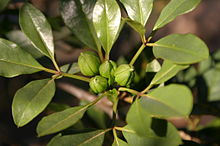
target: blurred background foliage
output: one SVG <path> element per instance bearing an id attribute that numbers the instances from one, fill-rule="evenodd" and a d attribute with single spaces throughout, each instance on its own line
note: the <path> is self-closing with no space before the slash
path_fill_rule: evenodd
<path id="1" fill-rule="evenodd" d="M 220 61 L 220 19 L 219 15 L 220 11 L 220 0 L 202 0 L 201 4 L 192 12 L 178 17 L 172 22 L 157 32 L 152 41 L 155 41 L 164 36 L 173 33 L 192 33 L 204 40 L 210 49 L 211 54 L 210 58 L 185 70 L 180 72 L 177 76 L 171 79 L 168 83 L 182 83 L 190 87 L 194 96 L 194 107 L 192 112 L 191 121 L 186 121 L 182 119 L 170 119 L 180 130 L 180 134 L 184 140 L 184 145 L 220 145 Z M 53 112 L 62 110 L 70 106 L 82 104 L 91 100 L 94 96 L 87 92 L 88 85 L 80 81 L 71 79 L 62 79 L 57 81 L 57 90 L 53 101 L 43 113 L 26 126 L 18 129 L 12 121 L 11 106 L 13 97 L 16 91 L 30 81 L 41 78 L 45 78 L 49 75 L 41 72 L 30 75 L 24 75 L 10 79 L 6 78 L 0 77 L 0 146 L 9 145 L 15 146 L 20 145 L 24 146 L 33 145 L 37 146 L 46 145 L 51 136 L 37 138 L 35 130 L 37 122 L 45 115 Z M 79 54 L 83 49 L 88 49 L 69 30 L 64 24 L 59 11 L 59 0 L 30 0 L 30 2 L 44 13 L 52 26 L 54 35 L 56 58 L 60 66 L 70 64 L 62 69 L 66 71 L 69 67 L 69 72 L 77 70 L 77 65 L 73 63 L 76 62 Z M 10 0 L 7 4 L 3 4 L 0 0 L 0 37 L 8 39 L 18 44 L 36 58 L 43 64 L 50 67 L 51 63 L 47 58 L 38 53 L 20 30 L 18 19 L 19 9 L 23 4 L 25 0 Z M 115 44 L 111 53 L 111 59 L 116 60 L 119 64 L 129 61 L 136 51 L 135 50 L 141 41 L 137 33 L 125 24 L 119 38 Z M 101 128 L 107 128 L 111 104 L 107 101 L 98 107 L 90 109 L 82 120 L 65 132 L 73 133 L 85 127 L 88 128 L 96 127 Z M 139 59 L 136 64 L 138 67 L 136 80 L 133 86 L 137 90 L 143 89 L 153 76 L 154 72 L 146 72 L 147 64 L 153 59 L 151 49 L 146 49 Z M 161 10 L 170 0 L 155 0 L 155 6 L 146 27 L 148 36 Z M 125 114 L 129 107 L 127 103 L 119 102 L 119 114 L 123 120 L 125 118 Z"/>

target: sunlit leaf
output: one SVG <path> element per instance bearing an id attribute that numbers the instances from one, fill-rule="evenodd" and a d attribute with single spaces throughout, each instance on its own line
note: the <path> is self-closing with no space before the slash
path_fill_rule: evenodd
<path id="1" fill-rule="evenodd" d="M 184 14 L 193 10 L 199 4 L 201 0 L 171 0 L 168 4 L 162 11 L 153 29 L 154 30 L 158 29 L 162 27 L 173 20 L 174 19 L 178 16 Z"/>
<path id="2" fill-rule="evenodd" d="M 145 26 L 146 23 L 151 13 L 153 6 L 153 0 L 134 0 L 136 1 L 132 0 L 120 0 L 123 4 L 124 5 L 129 17 L 133 20 L 141 24 L 143 25 L 141 26 Z"/>
<path id="3" fill-rule="evenodd" d="M 121 22 L 121 14 L 120 9 L 116 1 L 112 0 L 98 0 L 96 4 L 95 5 L 93 13 L 93 21 L 96 32 L 99 39 L 104 49 L 107 53 L 109 53 L 113 45 L 116 40 L 120 26 Z"/>
<path id="4" fill-rule="evenodd" d="M 193 103 L 193 99 L 191 91 L 185 86 L 184 85 L 170 84 L 170 85 L 154 89 L 145 96 L 141 96 L 140 103 L 144 110 L 153 116 L 162 118 L 175 117 L 187 117 L 190 113 L 192 109 Z"/>
<path id="5" fill-rule="evenodd" d="M 156 74 L 151 82 L 151 84 L 159 84 L 165 82 L 175 76 L 179 71 L 187 68 L 188 67 L 190 66 L 188 65 L 180 65 L 170 62 L 172 61 L 165 60 L 159 72 L 156 73 L 158 74 Z"/>
<path id="6" fill-rule="evenodd" d="M 171 34 L 161 39 L 156 42 L 153 48 L 153 52 L 155 56 L 155 57 L 169 60 L 175 63 L 180 64 L 190 64 L 198 62 L 203 60 L 208 59 L 209 54 L 209 50 L 205 43 L 200 39 L 196 36 L 192 34 Z"/>
<path id="7" fill-rule="evenodd" d="M 46 79 L 42 80 L 39 80 L 33 81 L 28 84 L 22 88 L 17 91 L 13 100 L 12 107 L 12 113 L 15 124 L 19 127 L 26 125 L 28 123 L 39 114 L 43 111 L 50 102 L 55 93 L 55 85 L 54 80 Z"/>
<path id="8" fill-rule="evenodd" d="M 23 74 L 29 74 L 40 71 L 44 69 L 44 67 L 42 66 L 28 53 L 14 43 L 7 40 L 1 39 L 0 40 L 0 75 L 6 77 L 14 77 Z"/>
<path id="9" fill-rule="evenodd" d="M 26 3 L 20 10 L 19 16 L 19 20 L 20 26 L 22 30 L 25 34 L 31 41 L 36 48 L 45 55 L 54 60 L 54 48 L 53 37 L 51 27 L 46 18 L 42 13 L 42 12 L 37 9 L 32 5 L 28 3 Z"/>
<path id="10" fill-rule="evenodd" d="M 159 62 L 155 59 L 153 60 L 147 64 L 146 71 L 147 72 L 157 72 L 161 70 L 161 66 Z"/>
<path id="11" fill-rule="evenodd" d="M 86 111 L 88 107 L 87 105 L 83 106 L 78 106 L 66 109 L 66 110 L 59 112 L 57 112 L 45 117 L 38 123 L 37 130 L 38 136 L 42 136 L 58 132 L 67 128 L 71 126 L 81 119 Z"/>

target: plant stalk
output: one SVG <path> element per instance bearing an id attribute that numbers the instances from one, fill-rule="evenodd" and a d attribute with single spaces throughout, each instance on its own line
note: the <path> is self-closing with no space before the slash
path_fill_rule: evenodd
<path id="1" fill-rule="evenodd" d="M 146 46 L 144 43 L 143 43 L 136 53 L 132 59 L 129 64 L 132 65 L 133 65 L 139 56 Z"/>

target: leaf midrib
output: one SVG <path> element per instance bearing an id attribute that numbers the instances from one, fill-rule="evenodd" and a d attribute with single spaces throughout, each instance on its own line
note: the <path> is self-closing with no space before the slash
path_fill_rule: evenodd
<path id="1" fill-rule="evenodd" d="M 159 22 L 159 25 L 158 24 L 154 30 L 159 28 L 158 27 L 165 22 L 168 17 L 169 17 L 175 12 L 177 8 L 178 8 L 186 1 L 181 1 L 183 2 L 180 2 L 176 8 L 175 10 L 174 8 L 173 11 L 171 11 L 170 15 L 167 15 L 161 22 L 160 24 Z M 162 13 L 161 12 L 161 14 L 162 14 Z"/>
<path id="2" fill-rule="evenodd" d="M 38 33 L 38 31 L 32 18 L 33 18 L 33 16 L 30 10 L 29 11 L 29 7 L 27 11 L 29 12 L 27 14 L 29 15 L 31 19 L 30 19 L 32 24 L 33 24 L 34 27 L 33 27 L 37 33 L 36 33 L 40 38 L 40 40 L 44 47 L 46 51 L 46 52 L 42 51 L 40 48 L 38 50 L 42 52 L 44 52 L 45 55 L 49 57 L 49 58 L 53 58 L 52 54 L 51 53 L 53 52 L 48 51 L 51 49 L 49 49 L 44 41 L 44 37 L 43 39 L 40 33 Z M 33 45 L 37 47 L 38 48 L 35 44 L 31 41 Z M 45 54 L 47 51 L 48 54 Z"/>
<path id="3" fill-rule="evenodd" d="M 160 78 L 155 81 L 153 79 L 151 85 L 152 83 L 152 85 L 156 83 L 169 73 L 171 72 L 169 71 L 171 71 L 178 65 L 174 64 L 176 65 L 171 66 L 167 71 L 162 74 Z"/>
<path id="4" fill-rule="evenodd" d="M 22 120 L 25 114 L 26 109 L 30 106 L 33 100 L 40 94 L 41 94 L 42 91 L 51 83 L 52 83 L 53 80 L 49 80 L 42 88 L 41 87 L 37 94 L 33 96 L 33 97 L 27 105 L 24 110 L 24 111 L 21 116 L 20 120 L 18 124 L 19 127 L 20 123 L 22 123 Z"/>
<path id="5" fill-rule="evenodd" d="M 151 99 L 160 103 L 164 105 L 174 111 L 178 114 L 184 116 L 186 116 L 184 114 L 179 111 L 178 112 L 175 108 L 168 104 L 163 102 L 164 101 L 162 101 L 151 95 L 147 94 L 148 95 L 144 96 L 143 97 Z M 168 117 L 170 117 L 169 115 Z M 163 117 L 163 116 L 162 115 L 162 117 Z"/>
<path id="6" fill-rule="evenodd" d="M 205 57 L 201 56 L 194 52 L 188 49 L 178 47 L 174 46 L 170 46 L 165 44 L 157 43 L 155 43 L 155 47 L 160 47 L 169 48 L 175 50 L 179 50 L 177 51 L 183 52 L 187 54 L 188 54 L 198 57 L 203 58 Z"/>
<path id="7" fill-rule="evenodd" d="M 45 131 L 38 135 L 41 136 L 42 136 L 48 133 L 48 131 L 52 131 L 50 130 L 55 128 L 53 127 L 57 127 L 64 122 L 67 121 L 73 117 L 78 114 L 82 111 L 86 109 L 88 106 L 89 105 L 87 105 L 83 107 L 79 110 L 72 114 L 71 114 L 66 118 L 58 122 L 51 127 L 49 128 Z"/>
<path id="8" fill-rule="evenodd" d="M 79 146 L 85 144 L 98 137 L 104 134 L 108 131 L 110 130 L 108 129 L 104 131 L 103 131 L 100 133 L 99 133 L 96 135 L 92 137 L 91 137 L 78 145 Z"/>

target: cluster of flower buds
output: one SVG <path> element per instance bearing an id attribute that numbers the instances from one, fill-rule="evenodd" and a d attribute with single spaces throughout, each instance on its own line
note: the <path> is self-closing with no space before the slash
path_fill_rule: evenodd
<path id="1" fill-rule="evenodd" d="M 101 62 L 98 56 L 93 52 L 89 51 L 86 51 L 81 53 L 78 59 L 78 63 L 81 73 L 86 76 L 90 76 L 92 77 L 89 84 L 91 89 L 95 93 L 100 93 L 106 90 L 116 82 L 118 85 L 123 86 L 129 86 L 132 81 L 134 77 L 134 70 L 133 66 L 127 64 L 123 64 L 117 67 L 117 65 L 114 61 L 110 60 L 104 61 L 101 65 Z"/>

